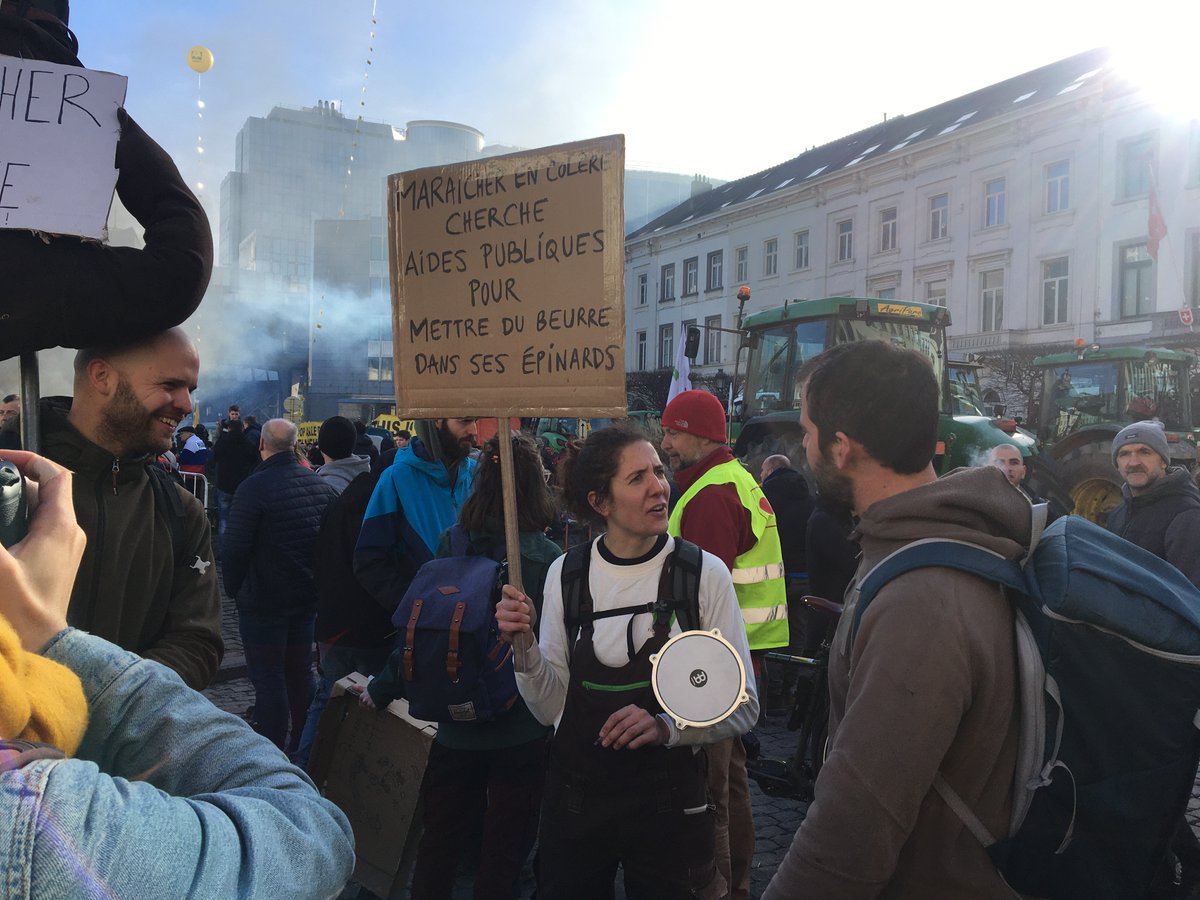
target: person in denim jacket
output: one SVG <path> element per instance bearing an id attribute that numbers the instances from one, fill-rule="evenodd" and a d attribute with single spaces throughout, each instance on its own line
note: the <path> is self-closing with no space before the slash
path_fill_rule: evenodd
<path id="1" fill-rule="evenodd" d="M 66 625 L 65 614 L 84 540 L 71 508 L 71 473 L 30 453 L 6 452 L 30 479 L 37 506 L 28 537 L 0 554 L 0 633 L 20 640 L 0 640 L 0 807 L 0 896 L 50 898 L 102 897 L 335 897 L 350 876 L 354 864 L 353 837 L 347 820 L 278 750 L 236 717 L 218 710 L 166 668 Z M 64 706 L 48 717 L 36 684 L 58 683 Z M 77 678 L 87 705 L 70 688 Z M 58 739 L 64 748 L 41 742 Z"/>

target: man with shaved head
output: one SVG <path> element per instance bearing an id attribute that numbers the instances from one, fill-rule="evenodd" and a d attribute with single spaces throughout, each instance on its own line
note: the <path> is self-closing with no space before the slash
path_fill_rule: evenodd
<path id="1" fill-rule="evenodd" d="M 177 426 L 190 413 L 199 370 L 199 355 L 183 329 L 175 328 L 133 344 L 82 349 L 75 356 L 74 398 L 54 397 L 42 400 L 42 454 L 75 472 L 73 494 L 76 515 L 88 539 L 68 610 L 69 623 L 174 669 L 189 686 L 201 690 L 211 682 L 222 657 L 220 601 L 206 514 L 198 500 L 153 465 L 158 454 L 169 448 Z"/>
<path id="2" fill-rule="evenodd" d="M 236 601 L 248 673 L 256 692 L 254 728 L 290 754 L 296 752 L 313 691 L 312 665 L 317 596 L 314 567 L 318 531 L 326 507 L 337 495 L 329 480 L 301 465 L 296 454 L 297 428 L 292 422 L 276 418 L 263 424 L 258 448 L 263 462 L 237 487 L 221 548 L 225 590 Z"/>

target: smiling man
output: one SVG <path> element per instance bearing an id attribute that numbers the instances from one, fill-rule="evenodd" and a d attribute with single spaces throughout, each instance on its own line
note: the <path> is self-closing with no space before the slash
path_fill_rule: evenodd
<path id="1" fill-rule="evenodd" d="M 1141 421 L 1125 427 L 1112 442 L 1112 459 L 1124 484 L 1122 488 L 1124 502 L 1109 514 L 1107 526 L 1110 531 L 1149 551 L 1175 566 L 1194 584 L 1200 587 L 1200 491 L 1185 467 L 1170 467 L 1170 450 L 1162 424 L 1152 421 Z"/>
<path id="2" fill-rule="evenodd" d="M 174 669 L 191 688 L 202 689 L 210 683 L 222 658 L 220 603 L 207 518 L 200 502 L 181 486 L 151 470 L 157 455 L 170 447 L 178 423 L 192 411 L 191 393 L 197 385 L 199 354 L 182 329 L 172 329 L 137 344 L 79 350 L 75 360 L 74 398 L 46 398 L 42 404 L 42 449 L 45 456 L 74 471 L 73 494 L 76 515 L 88 539 L 68 610 L 69 623 Z"/>

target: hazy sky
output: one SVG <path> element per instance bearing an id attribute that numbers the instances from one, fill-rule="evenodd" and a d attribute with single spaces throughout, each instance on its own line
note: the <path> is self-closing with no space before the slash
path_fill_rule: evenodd
<path id="1" fill-rule="evenodd" d="M 1190 70 L 1200 5 L 1026 0 L 990 4 L 940 0 L 846 2 L 662 0 L 460 2 L 429 4 L 363 0 L 74 0 L 71 19 L 84 65 L 129 76 L 126 108 L 175 158 L 189 184 L 204 183 L 203 198 L 216 225 L 220 180 L 233 166 L 234 137 L 248 116 L 265 116 L 273 106 L 312 106 L 319 100 L 340 100 L 347 114 L 401 126 L 410 119 L 448 119 L 477 127 L 490 143 L 533 147 L 623 132 L 629 166 L 737 179 L 890 116 L 919 110 L 1084 50 L 1102 46 L 1131 47 L 1177 69 L 1170 78 L 1194 113 L 1198 98 Z M 186 51 L 199 43 L 215 54 L 215 67 L 200 79 L 186 67 Z M 15 365 L 0 365 L 0 381 L 15 382 Z M 69 390 L 66 374 L 48 389 Z M 204 119 L 197 119 L 197 101 L 203 99 Z"/>
<path id="2" fill-rule="evenodd" d="M 173 154 L 189 182 L 203 181 L 211 210 L 223 175 L 232 167 L 234 135 L 248 116 L 265 116 L 274 105 L 311 106 L 319 99 L 341 100 L 347 113 L 375 120 L 400 125 L 413 118 L 447 119 L 476 126 L 489 142 L 532 147 L 614 133 L 625 133 L 629 165 L 734 180 L 890 116 L 920 109 L 1086 49 L 1146 37 L 1160 42 L 1196 33 L 1180 21 L 1180 6 L 1156 5 L 1144 25 L 1132 18 L 1138 7 L 1123 3 L 1005 2 L 828 3 L 684 0 L 617 0 L 588 4 L 569 0 L 427 4 L 374 0 L 188 0 L 75 0 L 71 18 L 85 65 L 129 76 L 128 110 Z M 186 67 L 185 53 L 194 43 L 210 47 L 216 66 L 200 79 Z M 205 102 L 204 120 L 196 120 L 198 98 Z M 200 136 L 206 151 L 201 159 L 194 150 Z"/>

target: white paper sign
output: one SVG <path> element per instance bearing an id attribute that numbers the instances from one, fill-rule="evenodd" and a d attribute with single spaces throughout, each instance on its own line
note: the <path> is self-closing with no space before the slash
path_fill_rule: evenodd
<path id="1" fill-rule="evenodd" d="M 106 239 L 106 222 L 116 184 L 115 149 L 119 133 L 117 110 L 124 102 L 128 78 L 119 75 L 41 61 L 0 56 L 0 228 L 19 229 Z"/>

